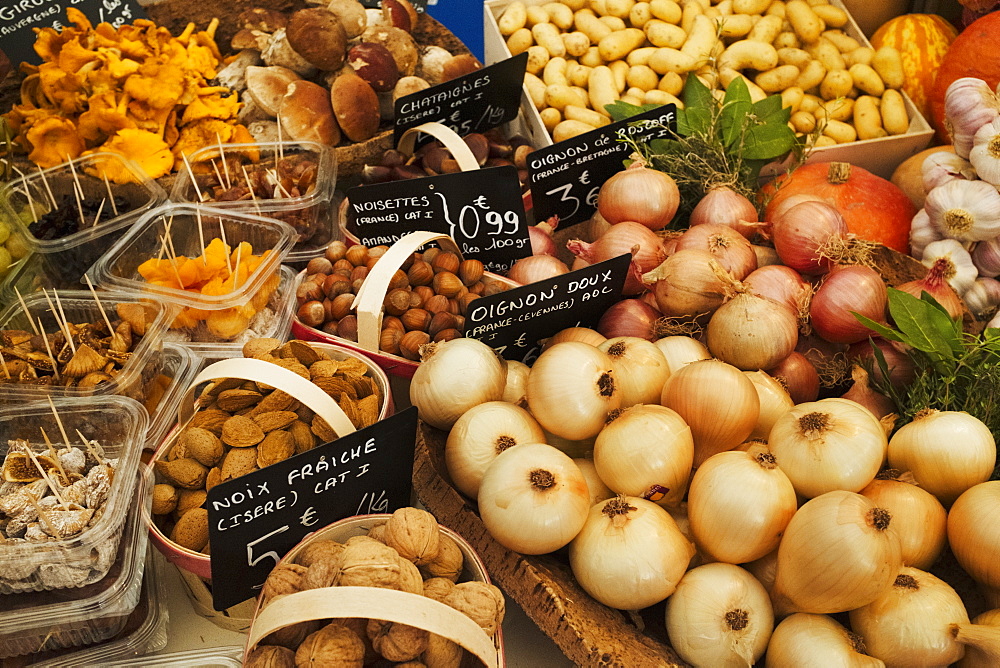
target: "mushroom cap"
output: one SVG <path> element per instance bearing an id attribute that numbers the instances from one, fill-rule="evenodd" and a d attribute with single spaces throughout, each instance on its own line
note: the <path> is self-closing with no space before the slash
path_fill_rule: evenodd
<path id="1" fill-rule="evenodd" d="M 314 66 L 325 71 L 336 70 L 343 64 L 346 52 L 347 38 L 345 30 L 336 14 L 324 8 L 315 7 L 299 10 L 293 14 L 287 26 L 286 33 L 289 43 L 295 51 Z"/>
<path id="2" fill-rule="evenodd" d="M 272 117 L 277 116 L 282 100 L 290 83 L 301 79 L 298 74 L 286 68 L 279 66 L 248 66 L 245 73 L 247 92 L 253 100 L 261 109 Z"/>
<path id="3" fill-rule="evenodd" d="M 165 141 L 158 135 L 145 130 L 125 128 L 121 130 L 98 150 L 117 153 L 134 162 L 153 180 L 169 173 L 174 165 L 174 157 Z M 121 168 L 121 163 L 108 159 L 94 169 L 105 174 L 112 181 L 119 184 L 135 181 L 135 177 L 130 170 Z"/>
<path id="4" fill-rule="evenodd" d="M 60 116 L 50 115 L 34 123 L 28 131 L 26 137 L 32 148 L 28 156 L 31 161 L 43 168 L 53 167 L 80 155 L 85 147 L 76 127 L 71 120 Z"/>
<path id="5" fill-rule="evenodd" d="M 392 90 L 399 78 L 399 73 L 392 55 L 387 48 L 380 44 L 368 42 L 362 42 L 352 47 L 348 52 L 347 61 L 353 70 L 362 78 L 369 83 L 376 92 L 384 92 Z"/>
<path id="6" fill-rule="evenodd" d="M 334 114 L 339 125 L 348 138 L 355 142 L 365 141 L 376 134 L 380 123 L 379 102 L 377 94 L 368 83 L 356 75 L 347 74 L 339 77 L 333 82 L 330 95 Z"/>
<path id="7" fill-rule="evenodd" d="M 340 129 L 334 117 L 330 96 L 326 88 L 305 80 L 292 82 L 281 102 L 278 116 L 284 133 L 293 140 L 302 141 L 312 141 L 333 146 L 340 142 Z"/>

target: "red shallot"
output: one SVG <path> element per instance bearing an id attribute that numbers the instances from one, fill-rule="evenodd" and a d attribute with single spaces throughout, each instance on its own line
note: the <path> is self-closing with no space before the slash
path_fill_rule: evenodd
<path id="1" fill-rule="evenodd" d="M 793 401 L 797 404 L 817 400 L 820 384 L 819 376 L 814 366 L 805 356 L 798 352 L 792 352 L 787 358 L 771 369 L 767 370 L 768 374 L 780 381 L 788 391 Z"/>
<path id="2" fill-rule="evenodd" d="M 747 287 L 756 294 L 786 305 L 797 313 L 807 306 L 812 293 L 812 289 L 809 283 L 803 279 L 799 273 L 789 267 L 782 265 L 768 265 L 759 268 L 750 273 L 744 280 Z"/>
<path id="3" fill-rule="evenodd" d="M 810 320 L 814 331 L 829 342 L 851 344 L 868 338 L 873 332 L 854 317 L 855 312 L 879 323 L 884 323 L 887 300 L 887 289 L 879 274 L 869 267 L 861 266 L 843 266 L 835 269 L 828 275 L 813 297 L 810 307 Z"/>
<path id="4" fill-rule="evenodd" d="M 896 288 L 920 299 L 924 291 L 942 305 L 953 319 L 962 317 L 962 301 L 947 281 L 947 273 L 952 270 L 952 264 L 947 258 L 937 258 L 923 278 L 903 283 Z"/>
<path id="5" fill-rule="evenodd" d="M 623 299 L 611 306 L 600 319 L 596 328 L 600 333 L 609 339 L 624 336 L 637 337 L 650 341 L 654 340 L 654 327 L 656 320 L 663 315 L 642 298 Z"/>
<path id="6" fill-rule="evenodd" d="M 896 411 L 895 403 L 884 395 L 871 388 L 869 382 L 869 375 L 862 366 L 855 364 L 851 374 L 854 383 L 851 387 L 842 397 L 856 402 L 871 411 L 876 418 L 880 419 Z"/>
<path id="7" fill-rule="evenodd" d="M 558 225 L 559 220 L 558 216 L 553 216 L 548 219 L 533 226 L 528 227 L 529 238 L 531 245 L 531 250 L 533 255 L 546 255 L 555 256 L 557 252 L 557 247 L 551 235 Z"/>
<path id="8" fill-rule="evenodd" d="M 567 249 L 572 253 L 590 263 L 595 264 L 631 252 L 634 271 L 630 271 L 622 294 L 629 295 L 639 294 L 647 288 L 638 276 L 655 268 L 665 258 L 660 238 L 650 229 L 636 222 L 627 221 L 612 225 L 607 231 L 591 244 L 578 239 L 570 240 L 567 244 Z"/>
<path id="9" fill-rule="evenodd" d="M 804 274 L 820 274 L 829 271 L 834 265 L 833 259 L 823 256 L 824 250 L 839 240 L 845 239 L 848 232 L 846 223 L 840 214 L 833 206 L 822 201 L 803 201 L 787 209 L 782 213 L 773 217 L 771 231 L 776 251 L 784 264 Z"/>

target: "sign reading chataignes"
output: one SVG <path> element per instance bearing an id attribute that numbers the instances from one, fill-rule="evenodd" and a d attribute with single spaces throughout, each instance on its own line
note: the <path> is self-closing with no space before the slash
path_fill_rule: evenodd
<path id="1" fill-rule="evenodd" d="M 528 157 L 529 184 L 531 189 L 535 220 L 541 221 L 557 215 L 560 229 L 587 221 L 596 212 L 599 189 L 613 174 L 624 170 L 624 162 L 634 150 L 626 140 L 631 139 L 640 142 L 675 136 L 676 127 L 676 105 L 668 104 L 552 145 L 534 150 Z"/>
<path id="2" fill-rule="evenodd" d="M 410 504 L 412 472 L 418 412 L 412 407 L 386 419 L 280 462 L 213 487 L 209 490 L 205 504 L 208 511 L 213 603 L 216 610 L 223 610 L 256 595 L 271 571 L 285 554 L 309 534 L 335 521 L 355 515 L 390 512 Z"/>
<path id="3" fill-rule="evenodd" d="M 60 30 L 68 25 L 65 9 L 70 6 L 80 11 L 96 26 L 100 23 L 106 22 L 116 28 L 147 16 L 136 0 L 69 0 L 65 3 L 58 0 L 0 0 L 0 43 L 15 69 L 22 61 L 38 65 L 42 60 L 35 52 L 33 46 L 37 37 L 32 28 L 52 28 Z"/>

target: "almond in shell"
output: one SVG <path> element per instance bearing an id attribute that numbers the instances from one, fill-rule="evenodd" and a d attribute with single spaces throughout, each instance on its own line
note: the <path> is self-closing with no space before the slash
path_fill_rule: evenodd
<path id="1" fill-rule="evenodd" d="M 221 468 L 221 482 L 225 482 L 257 470 L 257 451 L 256 447 L 250 447 L 246 448 L 234 448 L 228 451 L 223 460 Z"/>
<path id="2" fill-rule="evenodd" d="M 242 353 L 245 358 L 254 358 L 260 356 L 270 355 L 276 349 L 282 346 L 281 341 L 275 338 L 260 337 L 252 339 L 246 342 L 242 349 Z"/>
<path id="3" fill-rule="evenodd" d="M 261 400 L 249 414 L 254 415 L 274 411 L 293 411 L 298 407 L 299 403 L 296 399 L 287 393 L 281 390 L 273 390 L 263 396 Z"/>
<path id="4" fill-rule="evenodd" d="M 339 437 L 325 419 L 317 415 L 312 418 L 311 427 L 312 433 L 316 435 L 321 443 L 327 443 Z"/>
<path id="5" fill-rule="evenodd" d="M 300 420 L 297 420 L 288 426 L 287 432 L 291 433 L 295 442 L 296 454 L 310 450 L 318 444 L 316 438 L 308 424 Z"/>
<path id="6" fill-rule="evenodd" d="M 264 439 L 257 447 L 257 464 L 259 468 L 264 468 L 289 458 L 295 454 L 295 442 L 293 436 L 286 431 L 276 430 L 268 433 Z"/>
<path id="7" fill-rule="evenodd" d="M 230 412 L 234 412 L 254 406 L 262 399 L 262 394 L 254 390 L 240 388 L 225 390 L 218 395 L 217 404 L 220 409 Z"/>
<path id="8" fill-rule="evenodd" d="M 162 483 L 154 485 L 152 503 L 152 512 L 156 515 L 165 515 L 170 513 L 176 508 L 178 500 L 178 491 L 171 485 Z"/>
<path id="9" fill-rule="evenodd" d="M 193 417 L 189 426 L 194 427 L 199 427 L 208 430 L 217 436 L 221 436 L 223 424 L 232 416 L 228 413 L 219 409 L 205 409 L 196 413 Z"/>
<path id="10" fill-rule="evenodd" d="M 251 447 L 261 442 L 266 434 L 252 418 L 245 416 L 233 416 L 227 420 L 223 426 L 221 439 L 224 443 L 235 448 L 244 448 Z"/>
<path id="11" fill-rule="evenodd" d="M 210 469 L 206 477 L 205 488 L 206 492 L 210 491 L 214 486 L 222 482 L 222 475 L 221 468 L 216 466 Z"/>
<path id="12" fill-rule="evenodd" d="M 307 343 L 303 341 L 295 339 L 288 342 L 281 347 L 281 357 L 286 358 L 294 358 L 307 367 L 320 360 L 319 352 Z"/>
<path id="13" fill-rule="evenodd" d="M 195 508 L 184 514 L 176 523 L 170 537 L 172 541 L 185 548 L 199 553 L 208 544 L 208 517 L 207 510 L 203 508 Z"/>
<path id="14" fill-rule="evenodd" d="M 199 427 L 189 427 L 180 436 L 178 446 L 183 447 L 186 455 L 195 459 L 207 467 L 215 466 L 221 459 L 224 453 L 224 446 L 218 437 L 209 430 Z"/>
<path id="15" fill-rule="evenodd" d="M 252 416 L 252 418 L 265 433 L 280 429 L 285 429 L 299 418 L 294 411 L 269 411 Z"/>
<path id="16" fill-rule="evenodd" d="M 203 506 L 207 498 L 207 493 L 201 489 L 196 490 L 180 490 L 177 505 L 175 511 L 175 517 L 180 518 L 189 511 Z"/>
<path id="17" fill-rule="evenodd" d="M 194 458 L 182 458 L 171 461 L 156 460 L 155 464 L 156 470 L 176 486 L 186 489 L 198 489 L 203 488 L 208 469 Z"/>

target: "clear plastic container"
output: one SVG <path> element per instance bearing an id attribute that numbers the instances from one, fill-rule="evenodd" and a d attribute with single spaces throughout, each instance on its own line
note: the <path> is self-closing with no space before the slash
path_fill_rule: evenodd
<path id="1" fill-rule="evenodd" d="M 157 394 L 156 390 L 152 391 L 150 396 L 144 405 L 150 417 L 144 448 L 153 452 L 177 420 L 177 409 L 184 392 L 195 376 L 201 365 L 201 361 L 186 347 L 166 342 L 163 347 L 163 366 L 156 383 L 162 387 L 162 393 Z"/>
<path id="2" fill-rule="evenodd" d="M 103 579 L 112 565 L 127 514 L 131 508 L 143 505 L 135 503 L 135 480 L 142 445 L 148 425 L 147 413 L 140 404 L 129 398 L 117 396 L 96 396 L 69 400 L 55 400 L 54 405 L 67 436 L 72 435 L 70 445 L 82 449 L 78 431 L 89 440 L 99 442 L 107 458 L 118 460 L 106 499 L 99 507 L 103 510 L 83 531 L 72 537 L 40 541 L 0 542 L 0 594 L 84 587 Z M 10 439 L 27 439 L 36 453 L 47 450 L 40 431 L 44 429 L 56 448 L 64 448 L 60 427 L 48 402 L 34 401 L 0 409 L 0 462 L 7 455 Z"/>
<path id="3" fill-rule="evenodd" d="M 220 149 L 219 145 L 207 146 L 187 156 L 192 170 L 180 169 L 169 199 L 178 203 L 196 203 L 203 201 L 210 206 L 278 219 L 291 225 L 296 231 L 296 243 L 287 258 L 287 262 L 297 262 L 320 256 L 331 242 L 341 238 L 339 226 L 334 224 L 334 213 L 330 204 L 335 189 L 337 167 L 335 155 L 331 148 L 313 141 L 288 141 L 253 144 L 226 144 Z M 274 172 L 281 177 L 284 190 L 275 186 Z M 254 197 L 250 197 L 248 182 L 253 185 Z M 295 186 L 300 185 L 305 191 L 301 195 Z"/>
<path id="4" fill-rule="evenodd" d="M 41 257 L 39 268 L 49 286 L 66 289 L 78 288 L 87 269 L 144 214 L 166 201 L 166 192 L 136 164 L 116 153 L 100 152 L 77 158 L 69 162 L 13 180 L 0 188 L 0 209 L 11 224 L 12 232 L 22 237 L 27 247 Z M 51 209 L 54 198 L 57 207 L 65 211 L 67 219 L 79 225 L 79 213 L 75 191 L 77 182 L 82 193 L 82 200 L 97 203 L 96 209 L 84 215 L 87 225 L 68 235 L 52 239 L 37 237 L 29 229 L 28 224 Z M 97 224 L 93 224 L 98 209 L 100 214 Z M 108 198 L 109 188 L 114 200 Z"/>
<path id="5" fill-rule="evenodd" d="M 103 668 L 112 666 L 116 668 L 128 666 L 133 667 L 168 666 L 175 668 L 238 668 L 242 667 L 243 648 L 236 646 L 226 646 L 217 648 L 193 650 L 163 654 L 156 656 L 143 656 L 128 660 L 94 664 Z"/>
<path id="6" fill-rule="evenodd" d="M 127 478 L 134 484 L 126 491 L 134 498 L 123 526 L 110 569 L 100 580 L 87 586 L 75 589 L 8 594 L 0 598 L 0 657 L 10 657 L 63 648 L 94 644 L 110 638 L 125 628 L 127 620 L 139 603 L 149 537 L 142 525 L 142 507 L 150 505 L 152 485 L 151 476 L 133 474 Z"/>
<path id="7" fill-rule="evenodd" d="M 146 564 L 138 604 L 126 620 L 124 628 L 111 638 L 86 648 L 48 652 L 40 656 L 27 657 L 32 661 L 29 665 L 35 668 L 77 668 L 84 666 L 150 665 L 147 661 L 155 661 L 156 657 L 145 657 L 148 653 L 158 651 L 166 646 L 168 639 L 167 626 L 168 618 L 166 582 L 164 570 L 167 566 L 155 551 L 149 550 L 146 555 Z"/>
<path id="8" fill-rule="evenodd" d="M 206 329 L 200 327 L 193 330 L 171 329 L 164 333 L 164 340 L 186 347 L 198 355 L 205 350 L 209 352 L 223 348 L 238 354 L 245 342 L 253 338 L 265 337 L 274 338 L 284 341 L 288 337 L 296 305 L 295 293 L 296 281 L 295 270 L 283 264 L 280 269 L 280 280 L 276 289 L 272 292 L 266 305 L 253 316 L 245 329 L 235 336 L 227 340 L 221 340 L 214 336 Z"/>
<path id="9" fill-rule="evenodd" d="M 148 213 L 121 239 L 100 258 L 89 273 L 95 284 L 103 288 L 155 300 L 180 308 L 170 328 L 184 331 L 197 340 L 212 336 L 217 341 L 230 341 L 246 330 L 256 312 L 263 308 L 280 282 L 279 267 L 294 243 L 295 232 L 290 226 L 279 221 L 233 210 L 226 211 L 192 204 L 169 204 Z M 210 270 L 199 269 L 205 264 L 189 262 L 181 264 L 180 257 L 197 258 L 204 256 L 206 248 L 221 249 L 220 240 L 231 249 L 231 254 L 211 252 L 214 265 Z M 138 273 L 140 266 L 159 257 L 166 259 L 172 255 L 179 259 L 176 264 L 165 264 L 157 270 L 146 264 L 147 275 L 156 270 L 155 280 L 149 282 Z M 248 275 L 234 273 L 238 260 L 243 264 L 247 254 L 259 258 L 267 254 Z"/>
<path id="10" fill-rule="evenodd" d="M 138 342 L 133 341 L 130 351 L 114 377 L 92 387 L 67 386 L 55 384 L 38 384 L 29 380 L 22 382 L 8 380 L 0 372 L 0 404 L 47 396 L 86 397 L 99 395 L 120 394 L 144 403 L 151 390 L 151 386 L 162 367 L 162 336 L 167 326 L 170 311 L 163 303 L 143 302 L 153 319 L 146 321 L 145 332 Z M 135 305 L 141 303 L 133 297 L 119 293 L 99 293 L 100 305 L 94 298 L 93 294 L 87 291 L 58 291 L 56 295 L 68 322 L 77 325 L 84 323 L 104 323 L 103 308 L 114 327 L 118 321 L 117 310 L 119 305 Z M 50 335 L 61 329 L 48 303 L 56 303 L 55 295 L 50 292 L 48 300 L 42 292 L 23 296 L 27 313 L 16 298 L 0 315 L 0 337 L 10 330 L 33 332 L 32 322 Z M 43 346 L 29 363 L 41 367 L 52 362 Z M 16 357 L 1 339 L 0 350 L 9 364 Z M 43 370 L 42 375 L 50 377 L 51 373 Z M 52 350 L 53 355 L 59 356 L 60 351 Z"/>

